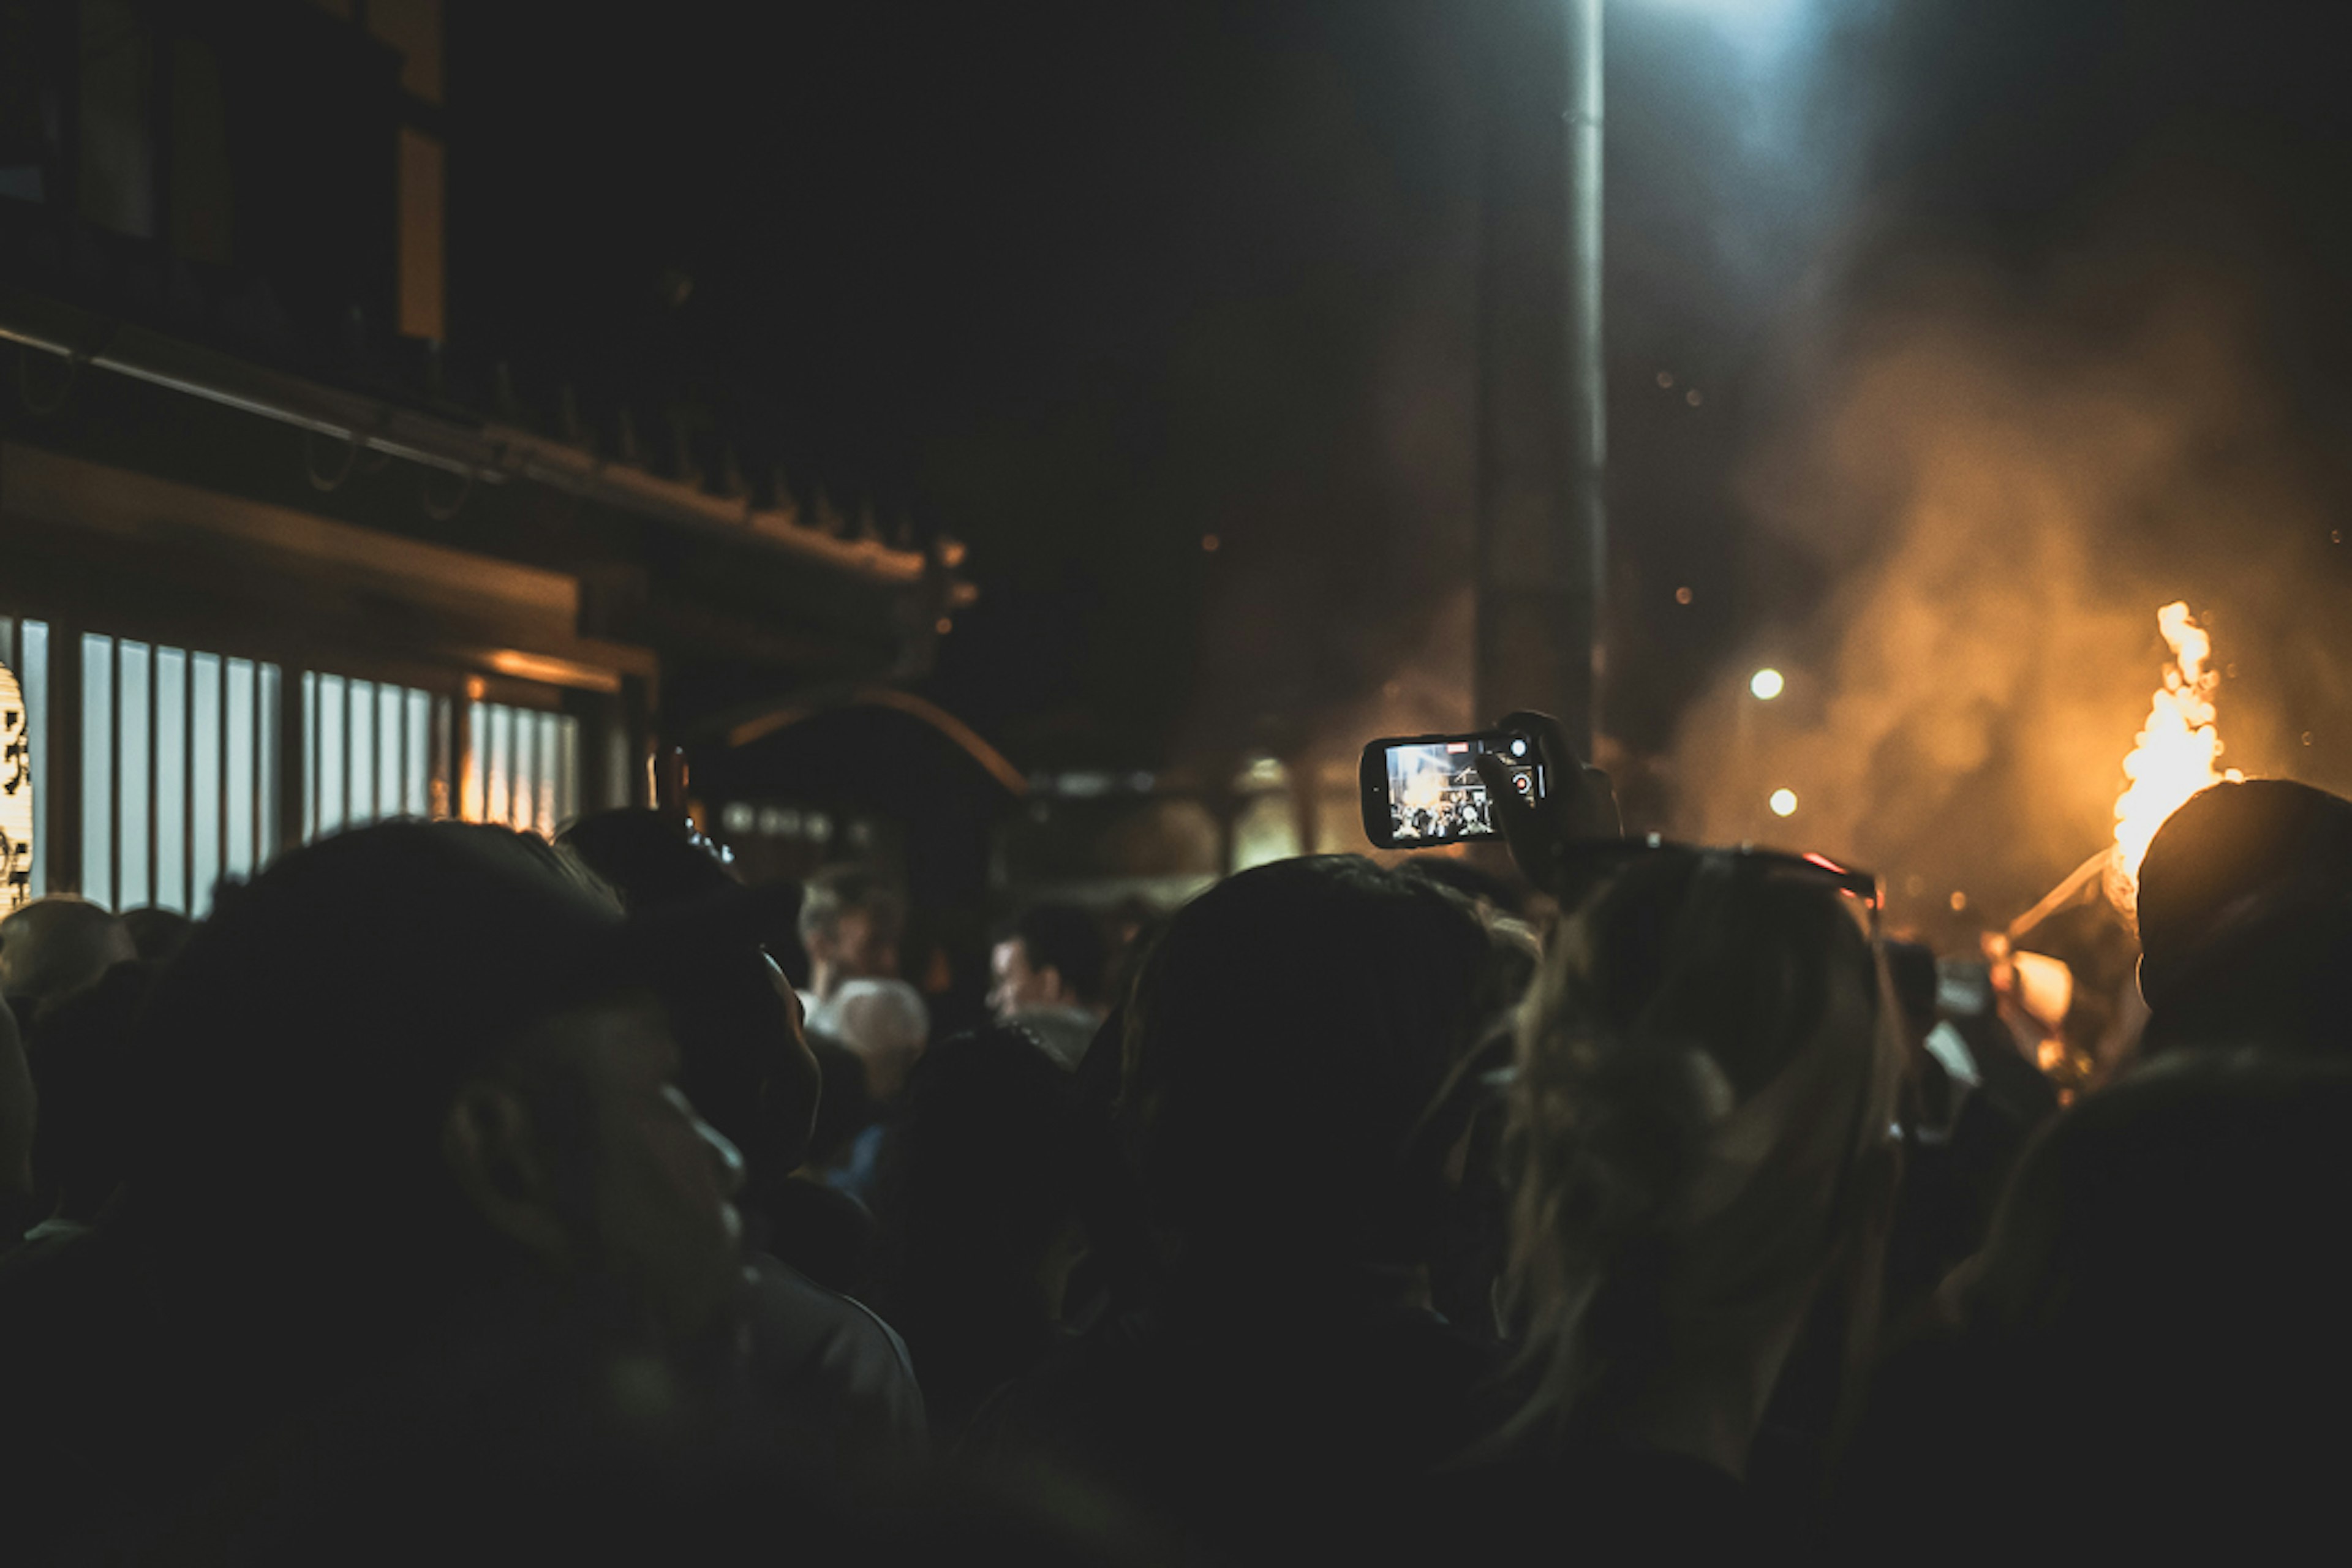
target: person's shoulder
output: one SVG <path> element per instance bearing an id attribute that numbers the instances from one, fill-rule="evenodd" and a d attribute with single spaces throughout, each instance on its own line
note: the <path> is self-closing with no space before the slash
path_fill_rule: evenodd
<path id="1" fill-rule="evenodd" d="M 855 1023 L 882 1020 L 913 1025 L 919 1031 L 928 1028 L 929 1010 L 921 993 L 905 980 L 891 978 L 861 978 L 845 982 L 832 997 L 830 1015 L 855 1031 Z"/>
<path id="2" fill-rule="evenodd" d="M 902 1337 L 862 1302 L 820 1285 L 782 1260 L 763 1253 L 752 1258 L 752 1325 L 755 1355 L 760 1363 L 786 1374 L 828 1369 L 846 1382 L 860 1383 L 912 1378 L 911 1364 Z"/>

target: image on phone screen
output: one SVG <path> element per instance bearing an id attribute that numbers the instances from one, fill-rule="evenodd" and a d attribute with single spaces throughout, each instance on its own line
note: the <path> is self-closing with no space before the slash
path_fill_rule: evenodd
<path id="1" fill-rule="evenodd" d="M 1498 837 L 1488 791 L 1475 766 L 1475 757 L 1492 749 L 1506 757 L 1515 788 L 1532 796 L 1538 792 L 1537 768 L 1525 758 L 1524 742 L 1516 754 L 1504 739 L 1472 736 L 1397 743 L 1385 747 L 1390 838 L 1398 847 L 1446 843 Z"/>

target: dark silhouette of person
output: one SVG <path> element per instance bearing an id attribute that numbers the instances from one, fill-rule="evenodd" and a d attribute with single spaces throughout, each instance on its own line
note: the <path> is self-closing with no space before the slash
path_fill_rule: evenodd
<path id="1" fill-rule="evenodd" d="M 142 1074 L 134 1036 L 137 1015 L 154 980 L 155 969 L 144 961 L 114 964 L 95 984 L 45 1006 L 26 1049 L 41 1108 L 35 1142 L 35 1171 L 45 1220 L 33 1237 L 48 1229 L 85 1226 L 95 1220 L 129 1170 Z"/>
<path id="2" fill-rule="evenodd" d="M 950 1445 L 989 1394 L 1030 1367 L 1056 1344 L 1069 1277 L 1083 1243 L 1074 1178 L 1078 1170 L 1078 1111 L 1072 1076 L 1024 1028 L 1003 1025 L 951 1037 L 926 1054 L 913 1072 L 877 1187 L 882 1237 L 876 1301 L 908 1339 L 937 1437 Z"/>
<path id="3" fill-rule="evenodd" d="M 43 1005 L 92 986 L 110 967 L 139 957 L 131 936 L 119 919 L 100 904 L 74 894 L 53 894 L 29 902 L 0 920 L 0 989 L 22 1024 L 32 1025 Z"/>
<path id="4" fill-rule="evenodd" d="M 853 1200 L 792 1175 L 808 1156 L 821 1088 L 818 1064 L 802 1033 L 799 999 L 758 938 L 782 933 L 742 932 L 675 962 L 666 974 L 662 996 L 682 1054 L 681 1086 L 698 1109 L 743 1152 L 748 1171 L 742 1203 L 751 1215 L 746 1246 L 757 1279 L 751 1310 L 755 1374 L 782 1409 L 819 1432 L 857 1481 L 905 1476 L 921 1466 L 927 1448 L 926 1414 L 908 1352 L 893 1328 L 859 1302 L 815 1282 L 790 1262 L 805 1231 L 824 1248 L 844 1205 L 861 1221 Z M 591 815 L 567 831 L 560 841 L 617 892 L 625 908 L 645 913 L 690 909 L 739 889 L 736 879 L 684 820 L 643 808 Z"/>
<path id="5" fill-rule="evenodd" d="M 168 909 L 148 906 L 124 911 L 119 918 L 132 942 L 137 957 L 143 962 L 160 964 L 173 956 L 194 932 L 194 922 L 185 915 Z"/>
<path id="6" fill-rule="evenodd" d="M 2290 780 L 2258 779 L 2221 783 L 2193 795 L 2158 829 L 2140 867 L 2137 909 L 2141 949 L 2139 984 L 2150 1011 L 2142 1050 L 2152 1057 L 2193 1042 L 2210 1047 L 2257 1044 L 2277 1050 L 2352 1054 L 2352 801 Z"/>
<path id="7" fill-rule="evenodd" d="M 1906 1347 L 1883 1367 L 1838 1492 L 1838 1557 L 1882 1562 L 1891 1553 L 1963 1563 L 2027 1552 L 2053 1561 L 2221 1554 L 2257 1562 L 2296 1556 L 2330 1535 L 2347 1448 L 2341 1415 L 2352 1395 L 2352 1270 L 2345 1252 L 2352 1160 L 2341 1131 L 2352 1115 L 2352 1067 L 2338 1060 L 2189 1042 L 2075 1104 L 2044 1128 L 2020 1161 L 1983 1250 L 1950 1281 L 1951 1326 Z"/>
<path id="8" fill-rule="evenodd" d="M 771 913 L 740 902 L 667 921 L 635 920 L 546 844 L 500 828 L 393 822 L 342 834 L 282 858 L 248 884 L 232 889 L 147 995 L 136 1048 L 146 1076 L 123 1199 L 97 1227 L 38 1256 L 0 1259 L 0 1470 L 26 1502 L 9 1521 L 22 1560 L 162 1549 L 217 1557 L 276 1541 L 349 1542 L 337 1521 L 367 1518 L 373 1550 L 405 1538 L 420 1550 L 484 1508 L 561 1490 L 575 1521 L 652 1508 L 740 1471 L 725 1456 L 762 1451 L 771 1430 L 743 1366 L 748 1282 L 734 1207 L 742 1160 L 678 1090 L 679 1050 L 658 996 L 670 968 Z"/>
<path id="9" fill-rule="evenodd" d="M 1477 1521 L 1486 1548 L 1525 1552 L 1549 1539 L 1604 1560 L 1685 1560 L 1800 1543 L 1808 1532 L 1805 1441 L 1765 1442 L 1775 1418 L 1827 1447 L 1872 1341 L 1884 1245 L 1900 1164 L 1892 1130 L 1905 1065 L 1902 1024 L 1853 902 L 1817 868 L 1784 858 L 1664 846 L 1634 855 L 1600 884 L 1551 943 L 1519 1019 L 1503 1155 L 1513 1198 L 1506 1317 L 1517 1331 L 1528 1386 L 1517 1411 L 1462 1474 L 1458 1507 Z M 1827 1351 L 1817 1364 L 1801 1352 L 1817 1334 Z M 1760 1472 L 1769 1453 L 1780 1471 L 1768 1483 Z"/>
<path id="10" fill-rule="evenodd" d="M 0 999 L 0 1255 L 12 1250 L 31 1221 L 37 1204 L 33 1164 L 37 1100 L 17 1019 L 5 999 Z"/>
<path id="11" fill-rule="evenodd" d="M 1102 997 L 1111 952 L 1102 921 L 1093 911 L 1074 905 L 1045 903 L 1025 910 L 992 949 L 991 1009 L 998 1021 L 1026 1027 L 1064 1067 L 1075 1069 L 1107 1013 Z"/>
<path id="12" fill-rule="evenodd" d="M 999 1466 L 1038 1466 L 1105 1489 L 1193 1547 L 1245 1561 L 1350 1559 L 1376 1548 L 1418 1479 L 1465 1446 L 1491 1417 L 1477 1394 L 1497 1367 L 1492 1350 L 1430 1309 L 1428 1268 L 1462 1129 L 1424 1124 L 1449 1075 L 1480 1036 L 1495 945 L 1466 901 L 1432 884 L 1344 856 L 1280 861 L 1231 877 L 1176 913 L 1145 961 L 1124 1018 L 1117 1121 L 1157 1268 L 1150 1296 L 1001 1393 L 975 1424 L 971 1450 Z"/>

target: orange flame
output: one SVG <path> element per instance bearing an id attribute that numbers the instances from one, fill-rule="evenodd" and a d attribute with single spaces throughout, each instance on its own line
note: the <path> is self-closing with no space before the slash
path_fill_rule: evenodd
<path id="1" fill-rule="evenodd" d="M 2105 878 L 2108 897 L 2128 921 L 2135 916 L 2138 871 L 2149 844 L 2163 822 L 2193 795 L 2213 784 L 2242 775 L 2215 766 L 2223 748 L 2218 735 L 2213 695 L 2219 677 L 2210 667 L 2211 648 L 2210 635 L 2193 621 L 2186 603 L 2175 601 L 2158 611 L 2158 626 L 2173 653 L 2134 749 L 2123 764 L 2126 784 L 2116 803 L 2115 847 Z"/>

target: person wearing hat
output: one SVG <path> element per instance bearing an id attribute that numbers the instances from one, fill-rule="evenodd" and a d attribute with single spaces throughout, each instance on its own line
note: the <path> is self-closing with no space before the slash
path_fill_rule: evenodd
<path id="1" fill-rule="evenodd" d="M 168 1539 L 207 1554 L 401 1501 L 379 1524 L 454 1523 L 474 1501 L 530 1494 L 590 1475 L 625 1478 L 630 1487 L 589 1490 L 567 1519 L 662 1494 L 689 1456 L 760 1451 L 745 1395 L 747 1274 L 734 1197 L 743 1162 L 677 1088 L 681 1056 L 658 994 L 667 974 L 712 943 L 772 925 L 778 913 L 751 889 L 632 918 L 570 858 L 530 837 L 478 825 L 394 822 L 354 830 L 293 852 L 233 889 L 156 981 L 136 1036 L 146 1098 L 125 1189 L 93 1231 L 0 1268 L 0 1471 L 40 1507 L 19 1511 L 11 1542 L 34 1561 L 71 1547 L 136 1551 Z"/>

